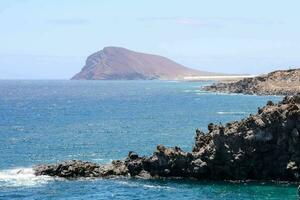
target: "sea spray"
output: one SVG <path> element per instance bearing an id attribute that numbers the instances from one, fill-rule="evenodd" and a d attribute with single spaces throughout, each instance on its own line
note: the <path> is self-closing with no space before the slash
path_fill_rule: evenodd
<path id="1" fill-rule="evenodd" d="M 43 184 L 45 184 L 52 180 L 53 180 L 53 178 L 49 176 L 35 176 L 34 172 L 32 168 L 13 168 L 15 169 L 0 170 L 0 185 L 3 186 L 10 187 L 29 186 L 37 186 Z"/>

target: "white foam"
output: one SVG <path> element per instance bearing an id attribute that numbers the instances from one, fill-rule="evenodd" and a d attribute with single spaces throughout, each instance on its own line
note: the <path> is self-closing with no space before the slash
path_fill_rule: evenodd
<path id="1" fill-rule="evenodd" d="M 95 159 L 90 159 L 93 161 L 97 163 L 106 164 L 110 164 L 113 160 L 114 159 L 110 159 L 98 158 L 93 158 Z"/>
<path id="2" fill-rule="evenodd" d="M 194 94 L 199 95 L 205 95 L 205 96 L 209 94 L 210 93 L 204 92 L 197 92 Z"/>
<path id="3" fill-rule="evenodd" d="M 125 185 L 129 187 L 141 187 L 149 189 L 154 189 L 165 190 L 169 190 L 174 188 L 167 186 L 156 185 L 146 184 L 145 184 L 134 182 L 122 181 L 118 181 L 119 184 Z"/>
<path id="4" fill-rule="evenodd" d="M 3 186 L 9 187 L 28 186 L 37 186 L 39 185 L 48 183 L 51 179 L 52 181 L 54 179 L 49 176 L 35 176 L 32 168 L 17 168 L 13 169 L 5 170 L 0 170 L 0 185 Z"/>
<path id="5" fill-rule="evenodd" d="M 145 184 L 142 186 L 146 188 L 159 189 L 167 189 L 168 190 L 173 188 L 166 186 L 153 185 Z"/>
<path id="6" fill-rule="evenodd" d="M 247 113 L 243 112 L 227 112 L 219 111 L 221 112 L 217 112 L 217 114 L 222 115 L 243 115 Z"/>

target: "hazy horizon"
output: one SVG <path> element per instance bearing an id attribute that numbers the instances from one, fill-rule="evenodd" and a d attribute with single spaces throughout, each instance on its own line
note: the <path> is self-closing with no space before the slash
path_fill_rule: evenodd
<path id="1" fill-rule="evenodd" d="M 267 0 L 262 2 L 257 0 L 246 2 L 232 0 L 228 1 L 192 1 L 186 2 L 174 0 L 158 1 L 140 1 L 136 0 L 126 1 L 84 1 L 56 0 L 44 2 L 33 0 L 2 0 L 0 4 L 0 21 L 1 25 L 0 40 L 0 79 L 69 79 L 83 67 L 87 56 L 107 46 L 117 46 L 127 48 L 135 51 L 160 55 L 171 59 L 185 66 L 196 69 L 206 71 L 227 73 L 260 74 L 279 69 L 286 69 L 300 66 L 299 47 L 299 38 L 300 30 L 298 9 L 300 5 L 300 1 L 292 0 L 278 2 Z"/>

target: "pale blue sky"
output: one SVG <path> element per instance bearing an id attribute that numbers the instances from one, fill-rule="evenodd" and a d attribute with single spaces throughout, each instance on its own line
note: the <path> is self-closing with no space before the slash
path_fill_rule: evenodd
<path id="1" fill-rule="evenodd" d="M 109 0 L 78 0 L 0 0 L 0 79 L 67 79 L 80 70 L 84 64 L 86 57 L 90 54 L 101 49 L 105 46 L 120 46 L 134 50 L 163 55 L 189 67 L 209 71 L 233 73 L 247 73 L 256 74 L 270 71 L 276 69 L 300 66 L 300 21 L 300 0 L 250 0 L 246 1 L 236 0 L 209 0 L 205 1 L 199 0 Z"/>

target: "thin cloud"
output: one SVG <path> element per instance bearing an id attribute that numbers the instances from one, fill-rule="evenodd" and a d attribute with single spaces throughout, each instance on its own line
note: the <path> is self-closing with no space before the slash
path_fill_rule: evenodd
<path id="1" fill-rule="evenodd" d="M 86 25 L 90 23 L 89 20 L 85 19 L 77 18 L 71 18 L 69 19 L 50 19 L 46 21 L 47 24 L 61 26 L 79 26 Z"/>
<path id="2" fill-rule="evenodd" d="M 269 25 L 280 24 L 284 24 L 283 21 L 274 20 L 262 18 L 241 18 L 243 17 L 237 18 L 232 18 L 221 17 L 217 18 L 211 18 L 211 20 L 222 23 L 237 23 L 249 25 Z"/>
<path id="3" fill-rule="evenodd" d="M 0 14 L 1 14 L 7 10 L 12 8 L 16 5 L 22 3 L 26 3 L 29 1 L 27 0 L 15 0 L 13 1 L 9 1 L 1 2 L 0 7 Z"/>
<path id="4" fill-rule="evenodd" d="M 215 23 L 212 23 L 209 21 L 205 19 L 196 18 L 186 17 L 187 18 L 181 17 L 151 17 L 149 18 L 141 18 L 138 20 L 145 22 L 162 22 L 173 23 L 181 25 L 195 26 L 210 27 L 218 27 L 222 24 Z"/>
<path id="5" fill-rule="evenodd" d="M 183 25 L 204 26 L 223 26 L 235 24 L 254 25 L 266 25 L 283 24 L 283 22 L 279 21 L 275 21 L 267 19 L 246 18 L 226 18 L 222 17 L 218 18 L 219 17 L 213 18 L 204 18 L 184 17 L 151 17 L 147 18 L 140 18 L 141 21 L 153 21 L 170 22 Z"/>
<path id="6" fill-rule="evenodd" d="M 174 21 L 179 24 L 194 25 L 210 25 L 208 24 L 203 21 L 197 19 L 187 18 L 179 18 Z"/>

